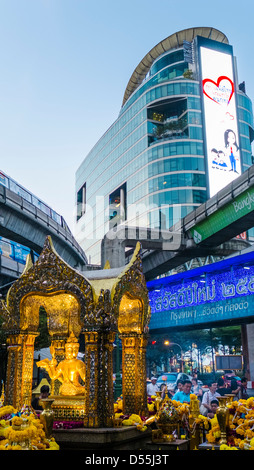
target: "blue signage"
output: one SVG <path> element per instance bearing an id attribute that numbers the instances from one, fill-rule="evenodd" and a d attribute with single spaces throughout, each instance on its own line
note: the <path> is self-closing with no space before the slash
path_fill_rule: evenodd
<path id="1" fill-rule="evenodd" d="M 151 319 L 149 327 L 151 329 L 209 323 L 213 321 L 216 322 L 229 319 L 237 319 L 252 316 L 254 315 L 254 271 L 254 251 L 245 255 L 230 258 L 226 260 L 179 274 L 156 280 L 147 283 L 151 309 Z"/>

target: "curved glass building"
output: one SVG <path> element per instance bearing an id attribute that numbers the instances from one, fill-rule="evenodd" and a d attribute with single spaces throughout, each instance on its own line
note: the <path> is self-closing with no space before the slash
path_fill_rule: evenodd
<path id="1" fill-rule="evenodd" d="M 75 234 L 78 241 L 86 253 L 90 263 L 100 264 L 100 250 L 101 240 L 109 229 L 120 223 L 136 226 L 167 229 L 210 197 L 244 171 L 252 164 L 251 143 L 254 137 L 252 104 L 245 91 L 245 83 L 238 84 L 236 62 L 232 47 L 223 33 L 213 28 L 204 27 L 189 29 L 173 34 L 158 44 L 143 58 L 134 71 L 127 85 L 118 118 L 99 140 L 83 161 L 76 173 L 77 220 Z"/>

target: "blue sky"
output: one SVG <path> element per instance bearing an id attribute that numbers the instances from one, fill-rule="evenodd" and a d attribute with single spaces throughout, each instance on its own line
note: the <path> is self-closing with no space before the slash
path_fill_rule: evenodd
<path id="1" fill-rule="evenodd" d="M 134 69 L 150 49 L 163 39 L 177 31 L 194 26 L 212 26 L 224 32 L 233 46 L 237 58 L 239 82 L 245 80 L 247 93 L 254 103 L 253 57 L 254 33 L 253 23 L 254 9 L 253 0 L 224 2 L 218 1 L 182 0 L 178 2 L 170 0 L 131 0 L 124 2 L 120 0 L 0 0 L 0 59 L 1 63 L 0 86 L 0 150 L 1 160 L 0 169 L 31 191 L 65 217 L 68 224 L 73 229 L 75 197 L 75 172 L 88 152 L 118 116 L 125 88 Z"/>

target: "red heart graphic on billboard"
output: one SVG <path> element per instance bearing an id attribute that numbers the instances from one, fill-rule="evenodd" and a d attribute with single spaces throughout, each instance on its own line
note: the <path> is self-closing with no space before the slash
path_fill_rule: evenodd
<path id="1" fill-rule="evenodd" d="M 220 76 L 217 81 L 217 83 L 212 80 L 207 78 L 203 80 L 203 93 L 210 99 L 218 104 L 222 104 L 226 103 L 228 105 L 233 95 L 234 91 L 234 84 L 232 80 L 228 77 L 226 76 Z M 229 84 L 229 88 L 225 86 L 220 89 L 220 85 L 222 81 L 227 81 Z M 208 85 L 206 84 L 210 85 L 206 90 L 205 89 L 205 85 Z"/>

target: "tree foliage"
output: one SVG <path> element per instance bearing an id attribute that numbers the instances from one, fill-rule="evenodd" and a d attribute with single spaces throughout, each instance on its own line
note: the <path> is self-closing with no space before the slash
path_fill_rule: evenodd
<path id="1" fill-rule="evenodd" d="M 241 327 L 237 326 L 229 326 L 231 327 L 226 327 L 210 329 L 194 330 L 177 332 L 173 330 L 171 333 L 167 332 L 163 334 L 151 334 L 148 344 L 147 351 L 147 359 L 148 371 L 153 370 L 157 366 L 160 370 L 163 364 L 166 368 L 170 358 L 174 356 L 180 358 L 182 349 L 183 355 L 189 352 L 194 348 L 198 351 L 198 356 L 200 359 L 200 365 L 202 369 L 202 357 L 206 354 L 213 352 L 216 353 L 225 351 L 227 347 L 231 353 L 241 353 Z M 166 346 L 164 343 L 167 339 L 172 345 Z M 181 348 L 173 344 L 171 343 L 177 343 Z"/>

